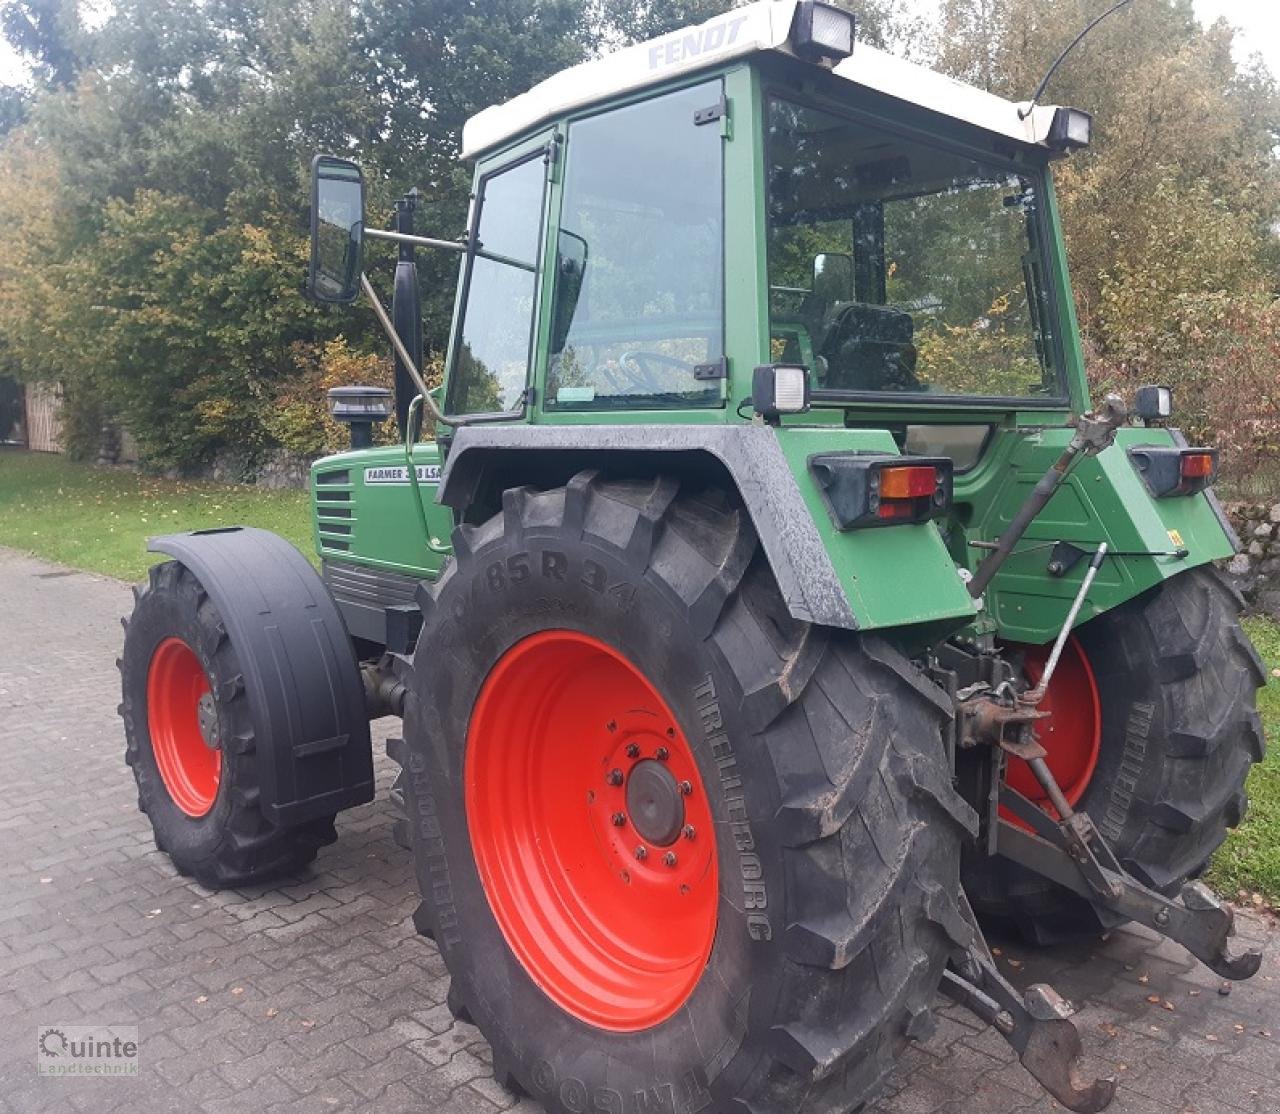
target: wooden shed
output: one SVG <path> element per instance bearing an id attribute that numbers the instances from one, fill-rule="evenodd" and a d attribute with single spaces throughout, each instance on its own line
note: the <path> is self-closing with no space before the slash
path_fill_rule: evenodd
<path id="1" fill-rule="evenodd" d="M 50 452 L 61 452 L 60 423 L 61 392 L 57 386 L 45 384 L 27 384 L 25 391 L 25 423 L 27 448 L 33 451 Z"/>

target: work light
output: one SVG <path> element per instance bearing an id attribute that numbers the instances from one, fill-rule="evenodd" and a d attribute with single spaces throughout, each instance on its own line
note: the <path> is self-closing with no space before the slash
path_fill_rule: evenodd
<path id="1" fill-rule="evenodd" d="M 330 389 L 327 396 L 329 411 L 334 420 L 350 425 L 351 445 L 353 449 L 372 447 L 372 426 L 386 420 L 392 412 L 391 392 L 384 388 L 369 386 L 342 386 Z"/>
<path id="2" fill-rule="evenodd" d="M 849 57 L 853 52 L 855 28 L 855 14 L 833 5 L 810 0 L 801 0 L 796 9 L 792 32 L 792 46 L 797 55 L 808 60 L 826 60 L 837 61 Z"/>
<path id="3" fill-rule="evenodd" d="M 776 420 L 781 414 L 800 413 L 808 410 L 810 405 L 810 387 L 808 369 L 802 365 L 786 365 L 777 364 L 760 366 L 754 370 L 752 400 L 755 411 L 767 420 Z"/>
<path id="4" fill-rule="evenodd" d="M 1055 112 L 1046 141 L 1051 148 L 1064 152 L 1089 146 L 1091 142 L 1092 116 L 1083 110 L 1069 107 L 1058 107 Z"/>
<path id="5" fill-rule="evenodd" d="M 1145 421 L 1168 419 L 1172 413 L 1172 389 L 1166 386 L 1156 385 L 1146 385 L 1136 389 L 1133 414 Z"/>

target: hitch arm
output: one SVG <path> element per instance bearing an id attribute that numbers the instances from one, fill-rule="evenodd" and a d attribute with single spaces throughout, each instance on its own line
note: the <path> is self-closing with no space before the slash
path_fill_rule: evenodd
<path id="1" fill-rule="evenodd" d="M 1110 1105 L 1117 1083 L 1113 1077 L 1088 1079 L 1081 1070 L 1082 1040 L 1071 1018 L 1071 1007 L 1050 986 L 1036 983 L 1021 994 L 1000 974 L 980 932 L 966 898 L 961 900 L 962 911 L 975 929 L 975 943 L 956 956 L 942 978 L 941 991 L 991 1025 L 1018 1054 L 1023 1067 L 1064 1107 L 1079 1114 L 1097 1114 Z"/>
<path id="2" fill-rule="evenodd" d="M 998 853 L 1056 882 L 1095 904 L 1142 924 L 1179 943 L 1220 977 L 1239 981 L 1255 975 L 1261 964 L 1261 951 L 1251 948 L 1234 953 L 1227 942 L 1234 934 L 1234 913 L 1210 889 L 1198 881 L 1185 884 L 1178 898 L 1169 898 L 1144 886 L 1121 868 L 1090 822 L 1086 839 L 1090 851 L 1102 850 L 1102 855 L 1080 854 L 1079 841 L 1053 840 L 1029 833 L 999 819 L 997 839 Z M 1088 819 L 1085 813 L 1076 813 L 1073 819 Z M 1009 790 L 1001 790 L 1002 803 Z"/>

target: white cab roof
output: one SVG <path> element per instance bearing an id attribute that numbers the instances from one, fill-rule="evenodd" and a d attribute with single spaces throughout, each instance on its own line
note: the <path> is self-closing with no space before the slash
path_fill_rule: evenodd
<path id="1" fill-rule="evenodd" d="M 789 39 L 798 0 L 761 0 L 704 22 L 564 70 L 504 104 L 487 108 L 468 120 L 463 129 L 463 158 L 473 158 L 549 120 L 619 95 L 753 54 L 769 51 L 790 54 Z M 1052 122 L 1055 106 L 1038 106 L 1025 120 L 1018 117 L 1020 105 L 858 42 L 851 56 L 835 67 L 834 73 L 852 83 L 1025 143 L 1043 144 Z"/>

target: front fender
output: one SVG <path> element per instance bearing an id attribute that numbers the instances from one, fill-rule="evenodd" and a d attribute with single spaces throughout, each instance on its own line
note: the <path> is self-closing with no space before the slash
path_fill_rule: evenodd
<path id="1" fill-rule="evenodd" d="M 271 532 L 254 528 L 232 527 L 152 538 L 147 549 L 174 557 L 197 577 L 221 617 L 240 664 L 255 733 L 263 813 L 274 823 L 288 827 L 372 800 L 374 792 L 371 742 L 362 681 L 349 637 L 334 602 L 314 569 L 291 544 Z"/>

